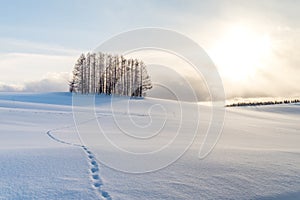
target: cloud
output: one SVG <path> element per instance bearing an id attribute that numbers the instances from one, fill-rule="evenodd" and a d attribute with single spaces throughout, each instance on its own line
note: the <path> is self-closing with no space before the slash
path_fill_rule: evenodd
<path id="1" fill-rule="evenodd" d="M 64 92 L 68 91 L 68 82 L 70 79 L 70 73 L 68 72 L 62 72 L 58 73 L 48 73 L 46 76 L 39 80 L 37 80 L 25 82 L 21 84 L 10 84 L 0 83 L 0 92 Z"/>
<path id="2" fill-rule="evenodd" d="M 0 92 L 18 92 L 22 91 L 22 88 L 24 88 L 20 85 L 10 84 L 0 83 Z"/>
<path id="3" fill-rule="evenodd" d="M 75 61 L 78 55 L 71 56 L 63 55 L 46 55 L 38 54 L 16 53 L 10 53 L 6 54 L 0 54 L 0 70 L 5 73 L 0 73 L 0 80 L 8 85 L 13 84 L 21 84 L 24 82 L 28 82 L 32 80 L 37 80 L 49 73 L 71 72 Z"/>
<path id="4" fill-rule="evenodd" d="M 82 51 L 74 49 L 67 48 L 56 44 L 40 43 L 31 41 L 16 39 L 12 38 L 0 37 L 0 70 L 4 73 L 0 73 L 0 81 L 4 83 L 2 83 L 2 90 L 11 90 L 19 88 L 18 85 L 28 83 L 32 80 L 36 80 L 40 79 L 45 76 L 46 73 L 58 73 L 67 71 L 71 72 L 75 61 Z"/>
<path id="5" fill-rule="evenodd" d="M 50 44 L 40 43 L 30 41 L 11 38 L 5 38 L 1 37 L 0 40 L 1 45 L 0 48 L 0 52 L 11 53 L 17 53 L 15 52 L 22 53 L 31 54 L 52 55 L 69 55 L 67 56 L 77 55 L 81 53 L 81 51 L 79 50 L 67 48 L 59 45 L 54 44 Z"/>

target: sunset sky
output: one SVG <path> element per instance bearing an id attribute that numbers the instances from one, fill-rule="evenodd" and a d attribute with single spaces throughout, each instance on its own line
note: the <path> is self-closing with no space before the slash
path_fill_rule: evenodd
<path id="1" fill-rule="evenodd" d="M 116 34 L 133 29 L 145 27 L 159 27 L 173 30 L 181 33 L 195 41 L 205 50 L 217 66 L 224 85 L 227 98 L 237 97 L 257 97 L 261 96 L 292 97 L 300 96 L 300 39 L 300 1 L 292 0 L 214 1 L 161 1 L 157 0 L 151 1 L 96 1 L 70 0 L 63 1 L 55 0 L 49 1 L 25 0 L 1 1 L 0 14 L 0 84 L 0 91 L 24 91 L 28 92 L 53 91 L 66 91 L 69 75 L 78 56 L 83 52 L 91 51 L 104 41 Z"/>

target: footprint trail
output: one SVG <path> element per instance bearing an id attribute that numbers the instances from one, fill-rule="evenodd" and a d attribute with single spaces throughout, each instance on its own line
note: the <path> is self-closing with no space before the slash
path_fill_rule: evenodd
<path id="1" fill-rule="evenodd" d="M 76 144 L 64 141 L 57 138 L 51 134 L 51 130 L 48 130 L 46 134 L 53 140 L 60 143 L 72 146 L 80 147 L 85 153 L 89 164 L 89 173 L 90 179 L 92 183 L 91 185 L 95 190 L 100 199 L 107 200 L 112 200 L 112 199 L 108 192 L 104 190 L 103 189 L 103 180 L 102 182 L 100 171 L 99 164 L 96 159 L 95 156 L 92 151 L 87 148 L 86 146 L 78 144 Z"/>

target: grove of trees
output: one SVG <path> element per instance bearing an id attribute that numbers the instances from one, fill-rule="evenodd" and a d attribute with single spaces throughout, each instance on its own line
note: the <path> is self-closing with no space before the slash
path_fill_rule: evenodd
<path id="1" fill-rule="evenodd" d="M 300 103 L 300 100 L 298 99 L 293 99 L 295 100 L 290 100 L 276 101 L 272 101 L 256 102 L 243 102 L 235 103 L 227 105 L 226 106 L 226 107 L 230 107 L 247 106 L 257 106 L 268 105 L 283 104 Z"/>
<path id="2" fill-rule="evenodd" d="M 101 52 L 97 53 L 93 53 L 81 54 L 76 63 L 74 67 L 73 73 L 73 77 L 69 84 L 70 88 L 70 92 L 85 94 L 101 94 L 103 93 L 109 95 L 114 94 L 139 97 L 145 96 L 147 90 L 151 89 L 152 85 L 150 77 L 147 72 L 146 65 L 142 61 L 135 59 L 125 59 L 123 56 L 107 54 Z"/>

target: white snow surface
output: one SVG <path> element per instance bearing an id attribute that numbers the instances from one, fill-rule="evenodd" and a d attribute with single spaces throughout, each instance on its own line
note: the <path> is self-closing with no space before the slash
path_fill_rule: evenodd
<path id="1" fill-rule="evenodd" d="M 0 199 L 6 200 L 31 199 L 119 199 L 124 200 L 153 199 L 254 199 L 258 200 L 273 199 L 300 199 L 300 104 L 276 105 L 253 107 L 238 107 L 226 108 L 226 114 L 224 126 L 221 137 L 212 152 L 202 160 L 198 158 L 199 149 L 201 144 L 201 135 L 196 137 L 191 147 L 175 162 L 160 170 L 148 173 L 134 174 L 117 171 L 97 158 L 99 152 L 104 152 L 106 147 L 99 147 L 101 151 L 82 143 L 78 136 L 72 113 L 72 95 L 68 93 L 0 93 Z M 144 107 L 159 104 L 166 108 L 163 114 L 157 109 L 152 111 L 152 123 L 157 123 L 165 117 L 175 122 L 181 116 L 174 110 L 178 102 L 172 101 L 147 98 L 143 99 L 131 99 L 132 113 L 133 119 L 142 124 L 149 122 L 148 113 L 144 111 Z M 104 127 L 115 140 L 121 139 L 122 131 L 110 128 L 114 122 L 109 104 L 111 97 L 101 95 L 96 97 L 96 118 L 100 118 Z M 119 99 L 113 114 L 125 119 L 129 116 L 124 110 L 123 106 L 126 99 L 122 97 L 114 97 Z M 201 115 L 209 115 L 210 107 L 201 105 Z M 183 119 L 185 127 L 193 123 L 194 115 L 187 119 Z M 146 145 L 132 148 L 147 151 L 153 147 Z M 189 111 L 191 103 L 183 103 L 182 109 Z M 120 145 L 126 146 L 126 140 L 121 140 Z M 173 132 L 172 125 L 166 133 Z M 107 150 L 107 156 L 114 153 Z M 204 119 L 203 124 L 209 124 Z"/>

